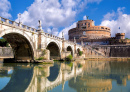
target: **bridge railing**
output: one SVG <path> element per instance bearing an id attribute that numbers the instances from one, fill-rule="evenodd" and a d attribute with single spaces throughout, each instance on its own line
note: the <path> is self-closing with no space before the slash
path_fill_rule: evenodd
<path id="1" fill-rule="evenodd" d="M 62 38 L 55 36 L 51 34 L 47 33 L 44 32 L 47 37 L 51 37 L 55 39 L 62 40 Z"/>
<path id="2" fill-rule="evenodd" d="M 36 29 L 22 24 L 20 23 L 18 23 L 14 21 L 1 17 L 0 18 L 0 22 L 10 24 L 10 25 L 19 27 L 32 31 L 36 32 Z"/>
<path id="3" fill-rule="evenodd" d="M 64 40 L 67 42 L 71 44 L 75 44 L 76 46 L 83 47 L 82 45 L 78 44 L 68 40 Z"/>

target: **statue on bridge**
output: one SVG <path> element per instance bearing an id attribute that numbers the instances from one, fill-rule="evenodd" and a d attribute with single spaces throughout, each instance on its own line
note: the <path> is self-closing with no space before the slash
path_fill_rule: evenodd
<path id="1" fill-rule="evenodd" d="M 42 30 L 41 21 L 42 20 L 38 20 L 39 24 L 38 28 L 40 29 L 38 30 Z"/>

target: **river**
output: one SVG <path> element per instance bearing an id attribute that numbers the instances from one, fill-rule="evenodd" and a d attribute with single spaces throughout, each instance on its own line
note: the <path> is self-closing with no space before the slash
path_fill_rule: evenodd
<path id="1" fill-rule="evenodd" d="M 130 63 L 129 61 L 125 62 L 121 61 L 94 61 L 82 61 L 78 62 L 65 62 L 59 63 L 61 62 L 56 62 L 53 64 L 43 64 L 23 63 L 0 63 L 0 92 L 130 92 Z"/>

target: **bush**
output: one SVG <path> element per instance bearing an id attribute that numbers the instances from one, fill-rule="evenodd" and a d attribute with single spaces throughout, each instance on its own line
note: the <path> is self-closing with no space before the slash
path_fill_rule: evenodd
<path id="1" fill-rule="evenodd" d="M 35 60 L 45 60 L 47 58 L 41 57 L 38 58 L 38 59 Z"/>
<path id="2" fill-rule="evenodd" d="M 4 47 L 8 47 L 8 43 L 4 38 L 0 38 L 0 46 Z"/>
<path id="3" fill-rule="evenodd" d="M 84 53 L 82 51 L 79 51 L 79 56 L 80 56 Z"/>
<path id="4" fill-rule="evenodd" d="M 72 55 L 69 55 L 69 57 L 68 55 L 66 59 L 69 61 L 71 61 L 73 59 Z"/>

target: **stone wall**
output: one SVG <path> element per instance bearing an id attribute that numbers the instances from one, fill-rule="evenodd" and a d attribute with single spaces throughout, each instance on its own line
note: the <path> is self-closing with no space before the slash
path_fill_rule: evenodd
<path id="1" fill-rule="evenodd" d="M 107 45 L 105 46 L 101 45 L 103 46 L 98 46 L 92 47 L 95 49 L 103 53 L 104 53 L 105 56 L 110 57 L 130 57 L 130 45 Z"/>
<path id="2" fill-rule="evenodd" d="M 0 47 L 0 58 L 13 58 L 14 56 L 13 51 L 11 47 Z"/>

